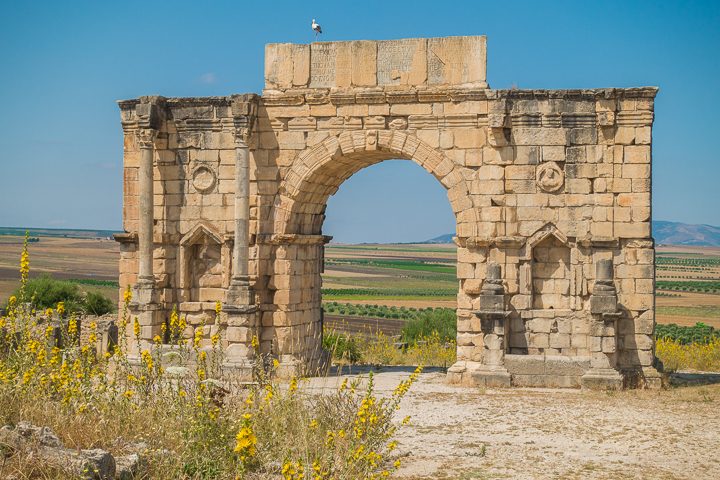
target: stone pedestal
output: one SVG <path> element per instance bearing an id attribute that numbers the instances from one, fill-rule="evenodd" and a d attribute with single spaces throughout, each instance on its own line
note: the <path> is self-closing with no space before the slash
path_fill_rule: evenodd
<path id="1" fill-rule="evenodd" d="M 582 388 L 593 390 L 619 390 L 623 388 L 624 378 L 618 371 L 613 368 L 597 368 L 593 367 L 581 377 L 581 382 Z"/>
<path id="2" fill-rule="evenodd" d="M 509 313 L 505 311 L 504 290 L 502 282 L 500 265 L 493 263 L 487 263 L 487 275 L 482 287 L 479 297 L 480 310 L 473 312 L 480 320 L 480 325 L 483 341 L 483 350 L 482 363 L 468 370 L 465 374 L 469 376 L 474 384 L 490 387 L 511 387 L 511 376 L 504 365 L 506 345 L 507 320 Z"/>
<path id="3" fill-rule="evenodd" d="M 582 388 L 612 390 L 622 389 L 624 385 L 624 377 L 617 369 L 617 323 L 622 314 L 617 307 L 617 294 L 613 280 L 613 265 L 611 260 L 599 260 L 596 265 L 596 274 L 595 283 L 590 300 L 591 312 L 594 316 L 590 331 L 590 341 L 591 361 L 590 368 L 581 378 Z"/>
<path id="4" fill-rule="evenodd" d="M 227 323 L 225 334 L 227 345 L 224 352 L 223 369 L 231 371 L 235 375 L 251 378 L 253 370 L 256 366 L 256 352 L 252 345 L 253 337 L 259 338 L 258 323 L 258 308 L 254 305 L 227 305 L 223 307 Z"/>

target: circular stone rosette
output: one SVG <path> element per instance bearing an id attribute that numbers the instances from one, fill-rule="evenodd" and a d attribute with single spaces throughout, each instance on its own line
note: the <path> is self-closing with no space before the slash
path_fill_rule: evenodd
<path id="1" fill-rule="evenodd" d="M 211 191 L 215 185 L 216 181 L 216 176 L 214 171 L 210 168 L 206 166 L 199 166 L 193 171 L 192 178 L 192 184 L 198 192 L 205 193 Z"/>
<path id="2" fill-rule="evenodd" d="M 543 164 L 537 168 L 536 175 L 536 180 L 537 184 L 541 190 L 551 193 L 556 192 L 562 188 L 564 183 L 564 174 L 562 169 L 554 162 L 549 162 Z"/>

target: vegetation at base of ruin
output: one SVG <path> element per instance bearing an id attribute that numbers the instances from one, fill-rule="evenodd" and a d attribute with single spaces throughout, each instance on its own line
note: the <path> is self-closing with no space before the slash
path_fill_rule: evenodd
<path id="1" fill-rule="evenodd" d="M 89 333 L 79 344 L 79 324 L 73 314 L 66 319 L 63 303 L 36 316 L 27 306 L 29 261 L 26 244 L 21 261 L 21 289 L 10 301 L 8 311 L 0 320 L 0 425 L 16 425 L 20 420 L 51 428 L 69 449 L 102 448 L 116 455 L 133 452 L 141 455 L 146 466 L 142 478 L 167 479 L 283 478 L 288 480 L 337 478 L 372 479 L 390 476 L 400 465 L 393 438 L 398 428 L 411 420 L 394 418 L 400 402 L 420 374 L 420 367 L 388 395 L 377 396 L 371 375 L 361 390 L 359 381 L 342 383 L 334 393 L 312 394 L 302 387 L 304 380 L 292 379 L 287 386 L 276 382 L 277 361 L 260 355 L 256 336 L 252 341 L 256 360 L 250 385 L 223 377 L 221 337 L 215 334 L 206 339 L 206 324 L 199 324 L 190 338 L 182 338 L 188 322 L 173 312 L 166 328 L 170 338 L 179 339 L 172 345 L 162 344 L 159 335 L 148 348 L 140 343 L 141 328 L 138 319 L 128 316 L 128 306 L 133 297 L 129 289 L 124 295 L 124 309 L 117 322 L 120 332 L 133 331 L 134 339 L 121 335 L 118 344 L 105 355 L 97 355 L 99 333 L 94 322 L 88 326 Z M 21 446 L 0 449 L 0 478 L 77 478 L 77 474 L 65 470 L 69 465 L 51 465 Z M 63 350 L 57 347 L 53 325 L 61 324 Z M 221 314 L 218 303 L 215 324 Z"/>
<path id="2" fill-rule="evenodd" d="M 102 315 L 115 311 L 116 307 L 114 302 L 100 293 L 93 291 L 82 291 L 76 283 L 69 281 L 55 279 L 46 274 L 27 280 L 26 284 L 20 286 L 13 294 L 17 299 L 23 296 L 37 311 L 55 307 L 59 303 L 63 303 L 65 311 L 69 314 L 75 314 L 82 313 L 90 315 Z"/>
<path id="3" fill-rule="evenodd" d="M 365 335 L 349 334 L 325 330 L 323 346 L 331 353 L 334 363 L 341 365 L 355 364 L 368 365 L 420 365 L 442 367 L 448 367 L 456 362 L 456 345 L 454 340 L 444 340 L 435 330 L 427 336 L 419 337 L 413 342 L 402 342 L 399 338 L 386 335 L 381 332 Z"/>
<path id="4" fill-rule="evenodd" d="M 331 353 L 334 361 L 340 364 L 372 364 L 445 366 L 454 363 L 456 354 L 455 338 L 457 332 L 455 310 L 443 308 L 430 309 L 416 311 L 416 316 L 408 320 L 402 328 L 400 335 L 390 336 L 380 331 L 370 331 L 359 334 L 350 334 L 326 328 L 323 338 L 323 347 Z"/>
<path id="5" fill-rule="evenodd" d="M 435 336 L 439 337 L 440 341 L 451 342 L 455 341 L 457 334 L 457 319 L 455 310 L 451 309 L 433 309 L 435 310 L 423 312 L 416 317 L 409 320 L 402 329 L 402 338 L 404 342 L 413 344 Z"/>
<path id="6" fill-rule="evenodd" d="M 362 356 L 360 350 L 359 342 L 357 341 L 355 336 L 339 333 L 333 330 L 325 330 L 323 333 L 323 348 L 331 353 L 333 359 L 336 363 L 349 364 L 355 364 L 361 361 Z"/>
<path id="7" fill-rule="evenodd" d="M 720 371 L 720 338 L 716 337 L 706 343 L 694 343 L 684 344 L 679 341 L 666 338 L 661 338 L 656 341 L 656 355 L 662 361 L 665 372 L 672 372 L 680 370 L 713 371 Z"/>
<path id="8" fill-rule="evenodd" d="M 656 288 L 660 290 L 683 291 L 690 292 L 713 293 L 720 293 L 720 281 L 686 281 L 664 280 L 656 280 Z"/>
<path id="9" fill-rule="evenodd" d="M 446 311 L 451 312 L 454 316 L 454 309 L 439 307 L 428 307 L 424 308 L 387 306 L 374 304 L 362 304 L 342 303 L 331 301 L 323 304 L 323 308 L 326 314 L 335 315 L 344 315 L 365 317 L 372 318 L 385 318 L 407 320 L 414 319 L 431 312 L 442 312 Z"/>
<path id="10" fill-rule="evenodd" d="M 679 326 L 675 324 L 657 324 L 655 330 L 655 335 L 656 339 L 663 339 L 677 342 L 683 345 L 696 344 L 706 344 L 716 339 L 720 339 L 720 330 L 716 329 L 699 321 L 695 326 Z"/>

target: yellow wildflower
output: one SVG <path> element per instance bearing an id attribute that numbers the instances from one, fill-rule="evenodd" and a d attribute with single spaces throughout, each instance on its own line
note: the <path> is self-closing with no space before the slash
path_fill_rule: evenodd
<path id="1" fill-rule="evenodd" d="M 195 348 L 198 348 L 202 339 L 203 334 L 203 330 L 202 326 L 195 328 L 194 338 L 194 342 L 193 344 Z"/>
<path id="2" fill-rule="evenodd" d="M 236 446 L 235 444 L 234 452 L 238 454 L 242 462 L 246 461 L 247 458 L 255 456 L 256 452 L 257 437 L 255 435 L 250 425 L 246 423 L 239 431 L 236 436 Z"/>
<path id="3" fill-rule="evenodd" d="M 74 337 L 78 332 L 78 326 L 77 321 L 75 318 L 71 318 L 68 323 L 68 334 L 70 337 Z M 58 304 L 58 310 L 56 311 L 61 312 L 60 304 Z"/>
<path id="4" fill-rule="evenodd" d="M 123 295 L 123 299 L 125 304 L 129 304 L 132 299 L 132 291 L 130 285 L 128 285 Z"/>
<path id="5" fill-rule="evenodd" d="M 147 350 L 143 350 L 141 353 L 141 359 L 143 363 L 146 367 L 148 371 L 152 371 L 154 364 L 153 359 L 151 353 Z"/>

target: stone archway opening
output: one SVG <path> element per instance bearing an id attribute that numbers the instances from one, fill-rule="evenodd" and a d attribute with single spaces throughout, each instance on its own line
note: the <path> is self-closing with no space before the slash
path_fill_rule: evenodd
<path id="1" fill-rule="evenodd" d="M 279 308 L 276 317 L 280 322 L 291 323 L 292 327 L 275 326 L 276 336 L 263 338 L 269 345 L 265 348 L 277 355 L 303 359 L 312 369 L 327 354 L 322 351 L 322 273 L 324 269 L 325 244 L 331 239 L 324 235 L 323 228 L 328 199 L 337 192 L 341 185 L 359 171 L 384 161 L 396 159 L 412 161 L 436 178 L 446 191 L 456 225 L 474 211 L 468 203 L 469 195 L 462 171 L 451 162 L 416 138 L 398 131 L 343 133 L 336 137 L 330 137 L 321 144 L 300 153 L 294 167 L 288 174 L 274 205 L 274 230 L 283 234 L 274 234 L 276 268 L 290 273 L 275 273 L 269 287 L 274 290 L 274 304 Z M 466 318 L 471 316 L 467 307 L 461 314 Z"/>
<path id="2" fill-rule="evenodd" d="M 413 346 L 417 335 L 431 335 L 431 329 L 439 333 L 441 342 L 455 341 L 457 281 L 455 247 L 451 238 L 455 233 L 455 217 L 450 207 L 445 188 L 425 170 L 409 160 L 390 159 L 360 170 L 342 184 L 336 194 L 329 197 L 322 232 L 333 239 L 324 249 L 322 280 L 323 333 L 325 338 L 330 331 L 334 336 L 323 340 L 327 349 L 334 351 L 332 340 L 338 335 L 363 336 L 364 342 L 407 342 Z M 447 245 L 421 244 L 427 240 L 448 233 Z M 448 365 L 447 357 L 454 352 L 437 356 L 437 365 Z"/>

